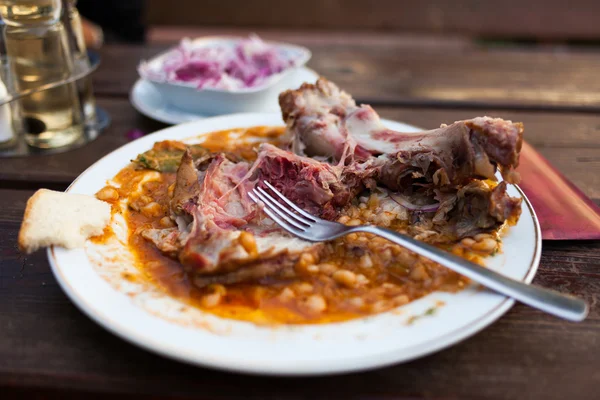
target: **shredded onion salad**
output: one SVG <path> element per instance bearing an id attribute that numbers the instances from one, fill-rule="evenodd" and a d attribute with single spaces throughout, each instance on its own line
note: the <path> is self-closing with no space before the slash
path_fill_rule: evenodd
<path id="1" fill-rule="evenodd" d="M 143 78 L 164 82 L 192 84 L 198 89 L 209 88 L 231 90 L 257 87 L 262 85 L 273 76 L 298 65 L 301 60 L 301 54 L 296 55 L 290 54 L 277 47 L 266 43 L 257 36 L 253 35 L 248 38 L 239 39 L 232 42 L 223 41 L 208 45 L 203 43 L 195 45 L 190 39 L 184 38 L 179 45 L 162 58 L 162 63 L 150 63 L 143 61 L 137 69 Z"/>

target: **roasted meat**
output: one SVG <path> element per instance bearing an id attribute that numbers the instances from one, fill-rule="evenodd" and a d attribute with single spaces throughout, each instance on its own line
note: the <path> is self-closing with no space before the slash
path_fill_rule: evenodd
<path id="1" fill-rule="evenodd" d="M 410 224 L 412 234 L 435 232 L 441 237 L 457 239 L 496 229 L 507 221 L 517 221 L 521 200 L 506 195 L 507 183 L 517 183 L 519 178 L 516 172 L 523 131 L 521 124 L 484 117 L 454 123 L 434 130 L 416 133 L 395 132 L 384 127 L 376 112 L 369 106 L 357 106 L 351 97 L 323 78 L 315 84 L 304 84 L 299 89 L 281 93 L 280 103 L 291 151 L 265 143 L 258 147 L 256 160 L 251 163 L 220 153 L 198 152 L 199 147 L 183 149 L 173 143 L 161 147 L 169 152 L 162 155 L 160 146 L 137 161 L 152 168 L 172 170 L 177 165 L 177 177 L 170 201 L 171 216 L 178 228 L 146 229 L 140 233 L 164 253 L 180 261 L 198 287 L 214 283 L 232 283 L 259 279 L 292 271 L 301 254 L 308 252 L 318 252 L 321 246 L 293 238 L 264 216 L 248 196 L 248 191 L 267 180 L 304 210 L 332 221 L 356 205 L 355 199 L 365 192 L 382 193 L 387 201 L 394 201 L 403 207 L 396 218 Z M 502 174 L 504 182 L 496 182 L 496 168 Z M 174 161 L 175 151 L 182 154 L 180 161 Z"/>
<path id="2" fill-rule="evenodd" d="M 390 130 L 383 125 L 377 113 L 368 105 L 357 106 L 352 98 L 332 83 L 322 78 L 315 84 L 303 84 L 298 90 L 289 90 L 281 94 L 279 100 L 294 153 L 315 157 L 331 158 L 334 163 L 345 164 L 364 161 L 377 156 L 381 182 L 393 190 L 401 190 L 416 178 L 433 183 L 437 186 L 449 184 L 460 185 L 473 178 L 484 178 L 493 179 L 496 167 L 500 169 L 504 179 L 509 183 L 518 183 L 519 177 L 515 171 L 522 142 L 523 124 L 486 117 L 482 117 L 459 122 L 429 131 L 414 133 L 403 133 Z"/>
<path id="3" fill-rule="evenodd" d="M 251 168 L 247 162 L 232 162 L 222 154 L 211 154 L 209 162 L 195 163 L 189 149 L 184 152 L 178 168 L 175 185 L 170 203 L 171 218 L 177 222 L 178 228 L 146 229 L 140 233 L 144 238 L 154 243 L 157 248 L 167 255 L 180 261 L 197 286 L 204 286 L 211 283 L 230 283 L 258 279 L 290 270 L 303 252 L 315 251 L 319 246 L 290 236 L 258 213 L 258 207 L 248 198 L 248 192 L 256 183 L 259 176 L 266 176 L 273 165 L 277 164 L 280 150 L 268 146 L 259 153 L 259 160 Z M 306 192 L 305 197 L 312 205 L 323 199 L 325 189 L 319 191 L 316 187 L 312 193 Z M 298 157 L 298 169 L 307 168 L 308 160 Z"/>
<path id="4" fill-rule="evenodd" d="M 443 233 L 448 236 L 458 238 L 470 237 L 482 232 L 487 232 L 497 228 L 507 221 L 515 223 L 521 212 L 521 199 L 512 198 L 506 194 L 506 183 L 502 182 L 492 188 L 484 181 L 474 180 L 454 192 L 438 192 L 438 197 L 441 201 L 439 209 L 435 213 L 431 221 L 435 230 Z"/>
<path id="5" fill-rule="evenodd" d="M 261 144 L 255 164 L 257 182 L 260 186 L 265 179 L 271 183 L 287 197 L 308 212 L 326 219 L 334 219 L 342 208 L 348 204 L 353 198 L 369 184 L 369 175 L 373 174 L 374 170 L 332 165 L 306 157 L 299 156 L 269 144 Z"/>
<path id="6" fill-rule="evenodd" d="M 251 165 L 245 162 L 232 162 L 220 154 L 213 154 L 209 165 L 195 166 L 190 150 L 184 153 L 178 169 L 175 185 L 170 203 L 172 218 L 179 224 L 179 229 L 147 229 L 142 232 L 143 237 L 151 241 L 164 253 L 177 258 L 188 271 L 192 273 L 197 284 L 215 282 L 231 282 L 258 278 L 281 272 L 292 267 L 302 252 L 311 251 L 319 246 L 293 238 L 258 213 L 258 207 L 248 198 L 248 190 L 266 180 L 273 183 L 284 193 L 308 211 L 332 220 L 364 187 L 369 171 L 348 167 L 334 166 L 305 157 L 298 156 L 269 144 L 262 144 L 259 149 L 256 161 Z"/>
<path id="7" fill-rule="evenodd" d="M 485 184 L 484 180 L 496 181 L 496 169 L 499 169 L 506 183 L 519 183 L 519 176 L 516 170 L 522 144 L 523 124 L 486 117 L 456 122 L 433 130 L 415 133 L 396 132 L 385 127 L 376 112 L 368 105 L 357 106 L 353 99 L 331 82 L 321 77 L 315 84 L 303 84 L 298 90 L 289 90 L 281 94 L 279 100 L 292 150 L 298 154 L 327 160 L 334 166 L 367 170 L 369 179 L 393 192 L 399 192 L 407 199 L 405 204 L 415 205 L 412 209 L 413 214 L 418 214 L 414 220 L 433 223 L 436 229 L 451 233 L 457 238 L 495 228 L 508 220 L 516 220 L 520 212 L 520 200 L 511 198 L 506 194 L 505 185 Z M 440 204 L 430 220 L 423 216 L 418 204 Z"/>
<path id="8" fill-rule="evenodd" d="M 160 172 L 173 172 L 177 171 L 180 162 L 183 154 L 187 151 L 193 159 L 202 159 L 210 154 L 208 150 L 198 145 L 187 146 L 181 142 L 166 140 L 167 141 L 156 142 L 152 149 L 138 155 L 134 162 L 142 167 L 156 170 Z"/>
<path id="9" fill-rule="evenodd" d="M 488 179 L 495 180 L 496 165 L 498 165 L 505 181 L 509 183 L 519 183 L 519 176 L 514 170 L 518 163 L 518 156 L 522 141 L 522 126 L 500 119 L 481 117 L 470 120 L 461 121 L 433 130 L 420 133 L 404 134 L 386 130 L 377 131 L 370 136 L 378 139 L 370 144 L 380 150 L 388 149 L 393 150 L 378 157 L 378 161 L 382 164 L 379 179 L 381 183 L 393 190 L 402 190 L 408 188 L 416 182 L 431 184 L 435 186 L 457 186 L 466 184 L 473 179 Z"/>
<path id="10" fill-rule="evenodd" d="M 177 171 L 177 178 L 170 204 L 171 211 L 175 215 L 180 215 L 184 213 L 184 209 L 191 207 L 196 203 L 200 190 L 200 185 L 198 175 L 199 173 L 194 165 L 191 151 L 189 149 L 183 153 Z"/>

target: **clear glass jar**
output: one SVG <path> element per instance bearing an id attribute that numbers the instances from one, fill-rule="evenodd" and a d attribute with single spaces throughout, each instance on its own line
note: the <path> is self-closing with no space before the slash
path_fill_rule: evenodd
<path id="1" fill-rule="evenodd" d="M 0 0 L 0 14 L 7 25 L 14 26 L 30 27 L 35 26 L 46 26 L 51 25 L 59 21 L 61 10 L 60 0 Z"/>
<path id="2" fill-rule="evenodd" d="M 75 48 L 73 51 L 75 73 L 78 73 L 89 70 L 90 65 L 82 26 L 81 17 L 76 7 L 77 0 L 67 0 L 67 20 L 70 25 L 75 42 Z M 80 100 L 83 106 L 83 111 L 86 123 L 93 124 L 96 119 L 96 106 L 93 93 L 91 77 L 89 76 L 80 80 L 78 84 L 78 88 L 80 93 Z"/>
<path id="3" fill-rule="evenodd" d="M 1 105 L 0 106 L 0 149 L 11 147 L 16 141 L 15 127 L 13 125 L 13 118 L 12 103 L 6 103 Z M 3 36 L 4 35 L 0 34 L 0 102 L 4 101 L 7 98 L 11 88 L 6 86 L 5 82 L 7 81 L 8 63 L 6 55 L 6 49 Z M 3 31 L 4 23 L 0 18 L 0 33 Z"/>
<path id="4" fill-rule="evenodd" d="M 74 72 L 74 59 L 71 53 L 66 31 L 60 19 L 62 9 L 60 0 L 0 0 L 0 15 L 5 23 L 4 35 L 8 60 L 9 75 L 16 91 L 33 89 L 42 85 L 63 80 L 69 78 Z M 83 116 L 75 82 L 35 93 L 17 100 L 25 140 L 30 146 L 42 148 L 55 148 L 74 143 L 83 133 Z"/>

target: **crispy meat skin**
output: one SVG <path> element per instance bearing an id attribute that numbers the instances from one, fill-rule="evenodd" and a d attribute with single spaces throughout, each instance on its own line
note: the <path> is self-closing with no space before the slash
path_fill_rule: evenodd
<path id="1" fill-rule="evenodd" d="M 173 193 L 173 196 L 170 202 L 170 207 L 173 214 L 177 215 L 182 214 L 184 207 L 190 203 L 195 203 L 197 199 L 200 190 L 200 186 L 198 178 L 198 172 L 195 167 L 190 149 L 186 149 L 183 155 L 177 171 L 177 178 Z"/>

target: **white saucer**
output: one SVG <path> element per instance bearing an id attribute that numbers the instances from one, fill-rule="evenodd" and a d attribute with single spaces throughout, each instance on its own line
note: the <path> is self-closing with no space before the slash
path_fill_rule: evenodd
<path id="1" fill-rule="evenodd" d="M 177 124 L 205 118 L 209 116 L 195 113 L 179 109 L 168 103 L 163 99 L 158 91 L 152 84 L 145 80 L 140 78 L 134 85 L 130 93 L 130 100 L 135 109 L 150 118 L 169 124 Z M 298 87 L 305 82 L 315 82 L 319 76 L 316 72 L 308 68 L 302 67 L 290 78 L 287 89 L 293 89 Z M 266 112 L 280 112 L 278 104 L 274 100 L 273 106 L 261 111 Z"/>

